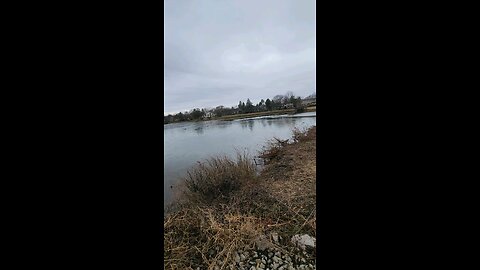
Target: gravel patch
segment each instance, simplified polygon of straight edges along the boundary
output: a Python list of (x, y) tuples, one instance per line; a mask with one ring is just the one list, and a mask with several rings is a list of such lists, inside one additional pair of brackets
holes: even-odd
[(263, 250), (247, 251), (237, 251), (234, 255), (235, 263), (228, 266), (226, 269), (256, 270), (307, 270), (316, 269), (316, 259), (311, 259), (306, 252), (299, 250), (297, 255), (290, 255), (273, 248), (268, 248)]

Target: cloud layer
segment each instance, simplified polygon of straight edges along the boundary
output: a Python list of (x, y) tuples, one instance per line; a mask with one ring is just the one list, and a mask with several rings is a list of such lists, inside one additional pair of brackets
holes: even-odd
[(313, 93), (316, 89), (315, 68), (316, 40), (315, 31), (315, 0), (309, 0), (221, 0), (165, 0), (164, 45), (164, 79), (165, 113), (174, 113), (194, 108), (215, 107), (219, 105), (232, 106), (249, 98), (255, 103), (269, 97), (291, 91), (296, 95), (305, 96)]

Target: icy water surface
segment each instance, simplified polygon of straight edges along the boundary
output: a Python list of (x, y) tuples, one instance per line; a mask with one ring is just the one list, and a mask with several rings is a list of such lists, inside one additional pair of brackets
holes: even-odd
[(302, 114), (261, 117), (231, 121), (216, 121), (177, 123), (164, 125), (164, 201), (165, 205), (171, 201), (172, 195), (172, 188), (186, 173), (188, 169), (195, 165), (197, 161), (203, 160), (211, 156), (220, 155), (235, 156), (236, 150), (247, 151), (252, 157), (256, 155), (268, 141), (274, 137), (281, 139), (287, 139), (291, 137), (293, 128), (297, 127), (302, 129), (311, 126), (316, 125), (316, 112), (311, 112)]

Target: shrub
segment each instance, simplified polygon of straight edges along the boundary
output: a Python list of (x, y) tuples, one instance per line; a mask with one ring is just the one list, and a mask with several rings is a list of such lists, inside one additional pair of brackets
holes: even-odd
[(232, 192), (238, 190), (245, 182), (253, 180), (256, 176), (255, 166), (247, 154), (237, 154), (237, 160), (232, 160), (227, 157), (215, 157), (208, 159), (205, 163), (198, 162), (198, 165), (193, 169), (188, 171), (188, 175), (185, 179), (185, 185), (187, 189), (186, 195), (192, 197), (199, 199), (205, 202), (210, 202), (215, 200), (228, 198)]
[(306, 111), (306, 108), (304, 106), (300, 106), (302, 107), (299, 107), (295, 109), (295, 113), (302, 113)]
[(294, 128), (292, 132), (293, 134), (293, 142), (295, 143), (307, 140), (314, 139), (315, 139), (316, 135), (316, 128), (312, 128), (308, 129), (304, 128), (305, 129)]
[(259, 157), (264, 159), (266, 163), (275, 158), (283, 152), (284, 146), (288, 144), (288, 138), (287, 140), (283, 140), (276, 138), (273, 139), (267, 142), (267, 145), (263, 147), (262, 151), (260, 153)]

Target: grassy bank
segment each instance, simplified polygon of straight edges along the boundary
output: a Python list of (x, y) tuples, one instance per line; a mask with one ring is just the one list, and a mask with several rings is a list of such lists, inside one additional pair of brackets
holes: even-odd
[[(293, 114), (295, 113), (295, 109), (286, 109), (282, 110), (278, 110), (261, 112), (249, 113), (241, 114), (227, 115), (220, 117), (215, 117), (207, 119), (202, 119), (190, 120), (187, 122), (198, 122), (214, 120), (218, 120), (229, 121), (239, 119), (250, 118), (264, 116), (278, 115), (289, 114)], [(313, 106), (305, 108), (305, 112), (315, 112), (316, 110), (316, 106)], [(179, 123), (177, 122), (171, 122), (174, 123)], [(183, 121), (181, 122), (185, 122), (187, 121)], [(168, 123), (163, 123), (166, 124)]]
[(247, 118), (264, 116), (275, 115), (289, 114), (293, 114), (295, 111), (294, 109), (286, 109), (284, 110), (278, 110), (262, 112), (258, 112), (245, 114), (242, 114), (228, 115), (216, 118), (218, 120), (231, 120)]
[(307, 107), (306, 110), (306, 112), (312, 112), (316, 111), (316, 106), (310, 106), (312, 107)]
[[(224, 157), (213, 158), (197, 165), (183, 182), (184, 186), (178, 197), (174, 210), (166, 216), (164, 223), (164, 248), (165, 269), (244, 269), (238, 265), (238, 250), (259, 252), (267, 247), (289, 256), (295, 256), (300, 253), (289, 240), (296, 234), (307, 234), (316, 238), (316, 184), (316, 128), (314, 127), (307, 131), (296, 131), (291, 141), (286, 143), (274, 139), (263, 154), (269, 161), (261, 173), (257, 174), (251, 157), (239, 154), (235, 161)], [(306, 249), (301, 258), (307, 263), (315, 261), (315, 251)]]
[[(271, 111), (259, 112), (244, 114), (229, 115), (216, 118), (214, 119), (217, 120), (231, 120), (248, 118), (264, 116), (278, 115), (287, 114), (291, 114), (295, 113), (295, 109), (286, 109), (284, 110), (277, 110)], [(311, 106), (313, 107), (307, 107), (304, 112), (312, 112), (316, 111), (316, 106)]]

